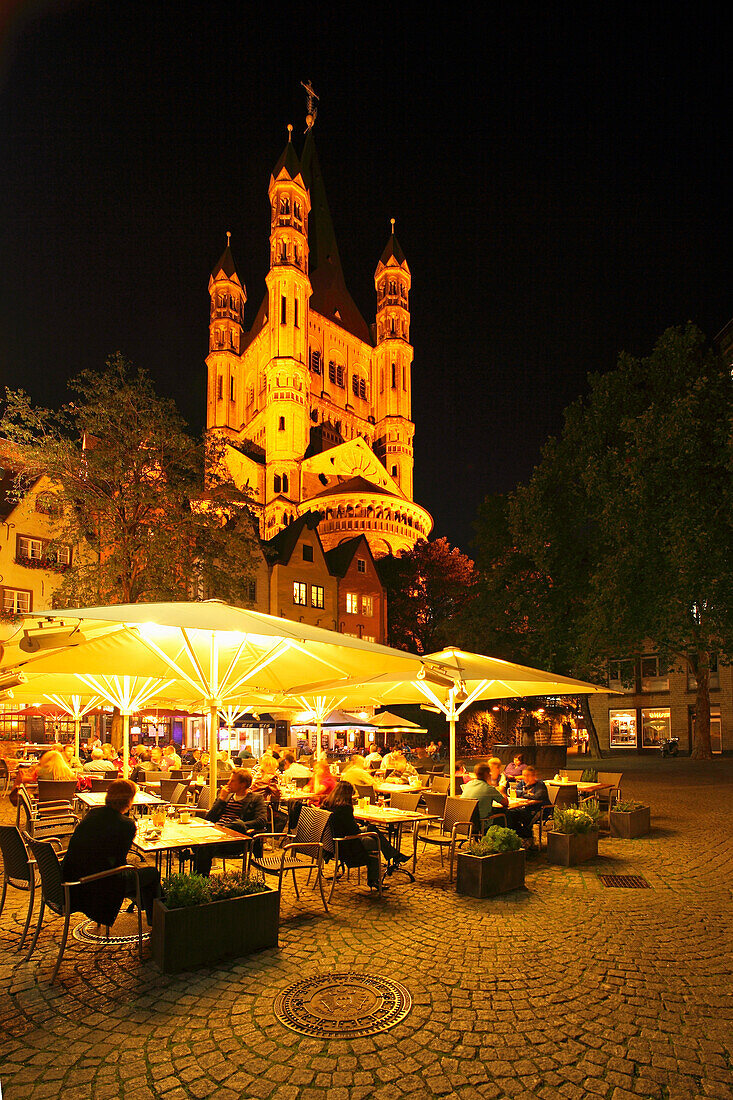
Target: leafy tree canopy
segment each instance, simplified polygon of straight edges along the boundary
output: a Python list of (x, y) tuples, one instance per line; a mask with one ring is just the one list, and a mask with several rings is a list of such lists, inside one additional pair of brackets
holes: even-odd
[(449, 644), (462, 645), (461, 615), (472, 598), (476, 576), (474, 563), (456, 547), (452, 547), (445, 537), (429, 542), (420, 539), (411, 550), (377, 559), (377, 568), (388, 597), (388, 630), (390, 645), (420, 653), (433, 652)]
[(486, 625), (505, 645), (515, 638), (526, 661), (582, 676), (599, 675), (609, 657), (638, 653), (650, 639), (668, 665), (681, 659), (698, 680), (696, 754), (709, 755), (709, 665), (714, 651), (729, 659), (733, 653), (733, 509), (732, 382), (730, 369), (693, 325), (665, 331), (648, 357), (621, 355), (614, 371), (590, 377), (590, 394), (567, 409), (561, 434), (548, 442), (530, 481), (501, 503), (487, 501), (479, 515), (476, 540), (482, 576), (478, 603)]
[(66, 572), (54, 598), (58, 606), (106, 604), (216, 596), (237, 603), (246, 601), (254, 566), (255, 532), (240, 493), (223, 476), (209, 475), (209, 491), (204, 492), (204, 472), (221, 470), (222, 441), (210, 435), (204, 444), (192, 439), (173, 402), (158, 396), (148, 375), (117, 354), (109, 359), (103, 372), (84, 371), (68, 384), (75, 398), (58, 411), (34, 406), (25, 391), (7, 391), (0, 434), (16, 448), (22, 468), (15, 490), (20, 497), (37, 477), (44, 474), (52, 481), (61, 506), (58, 539), (73, 545), (73, 567)]

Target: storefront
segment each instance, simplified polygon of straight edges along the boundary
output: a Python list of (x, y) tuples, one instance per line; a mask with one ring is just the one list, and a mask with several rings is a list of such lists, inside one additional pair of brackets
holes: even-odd
[(638, 744), (637, 721), (637, 713), (635, 709), (626, 709), (622, 710), (609, 710), (609, 744), (611, 749), (617, 749), (636, 750)]
[(651, 708), (609, 709), (609, 746), (611, 750), (653, 751), (660, 750), (663, 741), (671, 736), (671, 711), (669, 707), (655, 707)]
[(660, 749), (663, 742), (671, 736), (671, 713), (670, 708), (641, 708), (641, 731), (642, 735), (641, 748), (646, 749)]

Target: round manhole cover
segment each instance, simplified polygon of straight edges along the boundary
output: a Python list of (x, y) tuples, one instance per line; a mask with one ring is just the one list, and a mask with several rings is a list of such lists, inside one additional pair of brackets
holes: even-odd
[(305, 979), (287, 988), (277, 997), (274, 1010), (277, 1018), (289, 1028), (307, 1036), (338, 1039), (362, 1037), (387, 1030), (405, 1018), (410, 1011), (412, 1003), (409, 991), (399, 983), (381, 977), (350, 972), (341, 972)]
[[(138, 922), (136, 914), (120, 913), (114, 925), (110, 927), (109, 941), (106, 935), (106, 929), (104, 925), (99, 926), (94, 920), (86, 920), (77, 925), (73, 930), (73, 936), (77, 941), (97, 947), (113, 947), (138, 942)], [(150, 933), (143, 924), (143, 940), (149, 939)]]

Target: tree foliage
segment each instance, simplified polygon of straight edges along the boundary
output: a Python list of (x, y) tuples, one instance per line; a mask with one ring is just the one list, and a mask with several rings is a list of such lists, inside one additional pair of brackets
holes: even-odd
[(245, 601), (253, 571), (254, 528), (234, 486), (214, 476), (213, 492), (204, 493), (204, 470), (220, 470), (221, 441), (210, 436), (204, 444), (192, 439), (173, 402), (159, 397), (147, 373), (136, 370), (119, 354), (110, 358), (103, 372), (84, 371), (68, 384), (75, 398), (58, 411), (35, 407), (24, 391), (7, 391), (0, 433), (16, 447), (23, 467), (15, 491), (20, 497), (41, 473), (50, 477), (61, 505), (58, 539), (72, 545), (72, 564), (54, 597), (58, 606), (87, 605), (189, 599), (195, 596), (217, 596), (236, 603)]
[(681, 660), (696, 677), (698, 685), (695, 755), (709, 756), (709, 667), (713, 652), (730, 659), (733, 649), (733, 454), (731, 438), (732, 372), (693, 325), (666, 331), (645, 359), (622, 354), (614, 371), (590, 377), (590, 395), (568, 407), (560, 436), (550, 439), (530, 480), (502, 503), (487, 502), (478, 517), (477, 544), (482, 577), (476, 609), (501, 646), (513, 643), (525, 660), (581, 676), (601, 676), (609, 657), (638, 654), (650, 639), (668, 667)]
[(445, 537), (429, 542), (420, 539), (411, 550), (378, 559), (377, 566), (380, 578), (387, 592), (389, 641), (392, 646), (420, 653), (433, 652), (448, 644), (462, 644), (461, 616), (472, 598), (476, 576), (474, 563), (456, 547), (452, 547)]

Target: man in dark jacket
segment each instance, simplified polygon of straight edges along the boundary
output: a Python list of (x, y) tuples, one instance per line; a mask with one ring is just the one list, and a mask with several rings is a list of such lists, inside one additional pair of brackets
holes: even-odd
[[(128, 815), (137, 790), (133, 782), (123, 779), (111, 781), (105, 796), (105, 805), (93, 808), (75, 828), (62, 863), (62, 870), (65, 881), (72, 881), (126, 864), (129, 851), (137, 828)], [(131, 868), (118, 875), (72, 888), (71, 899), (73, 907), (100, 924), (112, 925), (116, 919), (124, 898), (135, 898), (135, 874)], [(160, 895), (160, 874), (154, 867), (139, 867), (142, 900), (149, 924), (152, 920), (152, 907), (154, 898)]]
[[(247, 769), (237, 768), (232, 774), (227, 784), (207, 814), (206, 819), (249, 837), (267, 830), (268, 821), (266, 803), (261, 794), (251, 792), (252, 776)], [(213, 845), (199, 845), (194, 848), (194, 869), (198, 874), (209, 875), (213, 857), (242, 854), (249, 844), (233, 841), (230, 843)]]

